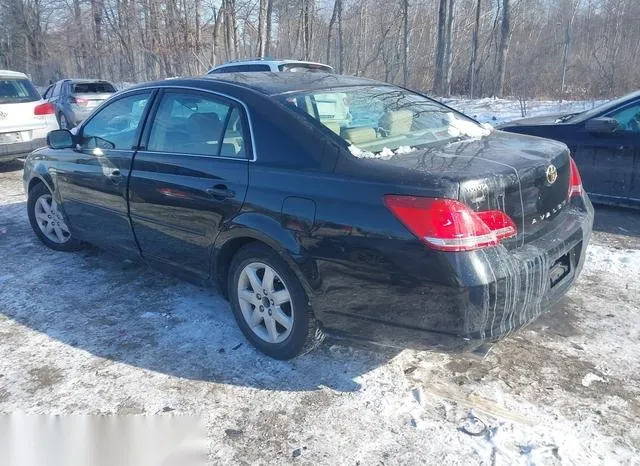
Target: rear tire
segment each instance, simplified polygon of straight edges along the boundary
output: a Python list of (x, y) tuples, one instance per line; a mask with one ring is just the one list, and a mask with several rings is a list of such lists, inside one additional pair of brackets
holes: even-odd
[(82, 248), (83, 243), (73, 237), (68, 226), (61, 207), (57, 204), (48, 188), (43, 183), (39, 183), (29, 191), (27, 205), (28, 215), (31, 226), (38, 238), (49, 248), (60, 251), (74, 251)]
[(70, 125), (69, 125), (68, 121), (63, 113), (60, 113), (58, 119), (60, 129), (71, 129)]
[(228, 285), (228, 294), (235, 319), (247, 339), (258, 349), (272, 358), (286, 360), (312, 350), (322, 342), (324, 335), (311, 309), (305, 292), (298, 278), (286, 262), (273, 250), (262, 244), (252, 243), (240, 249), (234, 257), (229, 268)]

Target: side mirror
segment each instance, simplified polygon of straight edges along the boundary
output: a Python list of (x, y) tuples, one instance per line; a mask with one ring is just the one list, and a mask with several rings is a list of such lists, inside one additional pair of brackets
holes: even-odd
[(585, 125), (585, 129), (589, 132), (595, 134), (612, 134), (619, 128), (619, 124), (617, 120), (610, 118), (602, 117), (604, 118), (594, 118), (586, 121)]
[(66, 149), (74, 147), (73, 136), (69, 130), (62, 129), (50, 131), (47, 135), (47, 144), (50, 148), (55, 149)]

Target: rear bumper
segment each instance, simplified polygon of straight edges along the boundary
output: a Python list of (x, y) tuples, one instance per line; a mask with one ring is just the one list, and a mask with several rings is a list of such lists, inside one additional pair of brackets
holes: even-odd
[[(353, 291), (336, 297), (332, 307), (320, 306), (319, 318), (328, 331), (360, 338), (395, 347), (460, 351), (471, 350), (489, 342), (498, 340), (533, 321), (548, 310), (567, 293), (581, 272), (593, 226), (593, 207), (585, 194), (573, 200), (571, 206), (563, 212), (553, 228), (538, 239), (514, 251), (499, 247), (464, 253), (444, 253), (438, 255), (438, 264), (428, 264), (447, 276), (442, 283), (431, 280), (421, 280), (393, 270), (388, 271), (384, 280), (381, 275), (368, 282), (363, 279), (350, 283), (355, 274), (346, 277), (343, 283)], [(420, 261), (421, 257), (412, 258), (408, 253), (402, 260)]]
[(5, 162), (13, 160), (18, 157), (25, 155), (27, 155), (33, 151), (41, 147), (46, 146), (46, 138), (39, 138), (33, 140), (24, 142), (7, 144), (0, 144), (0, 162)]

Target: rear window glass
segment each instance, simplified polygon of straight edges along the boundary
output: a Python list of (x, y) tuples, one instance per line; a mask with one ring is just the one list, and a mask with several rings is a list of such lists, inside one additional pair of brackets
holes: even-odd
[(112, 93), (116, 92), (116, 91), (113, 85), (107, 82), (88, 82), (86, 83), (74, 83), (72, 86), (72, 92), (80, 94), (81, 93)]
[(327, 65), (304, 63), (287, 63), (278, 66), (279, 70), (283, 72), (298, 72), (302, 71), (307, 72), (323, 72), (332, 73), (333, 69)]
[(24, 79), (4, 78), (0, 77), (0, 103), (11, 103), (32, 102), (42, 99), (38, 91), (28, 79)]
[(296, 111), (304, 114), (313, 121), (324, 126), (338, 135), (349, 144), (352, 154), (358, 157), (372, 157), (377, 155), (384, 157), (405, 153), (427, 146), (471, 138), (479, 138), (487, 135), (489, 131), (474, 121), (430, 99), (403, 89), (392, 86), (354, 86), (282, 96), (281, 100)]

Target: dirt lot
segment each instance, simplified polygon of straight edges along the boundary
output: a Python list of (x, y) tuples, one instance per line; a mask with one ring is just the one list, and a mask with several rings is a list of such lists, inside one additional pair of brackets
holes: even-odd
[(535, 324), (493, 347), (486, 357), (371, 348), (330, 340), (319, 350), (290, 362), (273, 361), (252, 350), (236, 327), (226, 302), (211, 290), (199, 288), (158, 273), (142, 265), (121, 262), (93, 248), (73, 255), (51, 251), (39, 243), (29, 228), (21, 182), (21, 164), (0, 165), (0, 412), (63, 414), (199, 414), (206, 418), (211, 462), (216, 464), (277, 463), (324, 464), (640, 464), (640, 214), (610, 209), (598, 211), (597, 228), (582, 277), (560, 306)]

